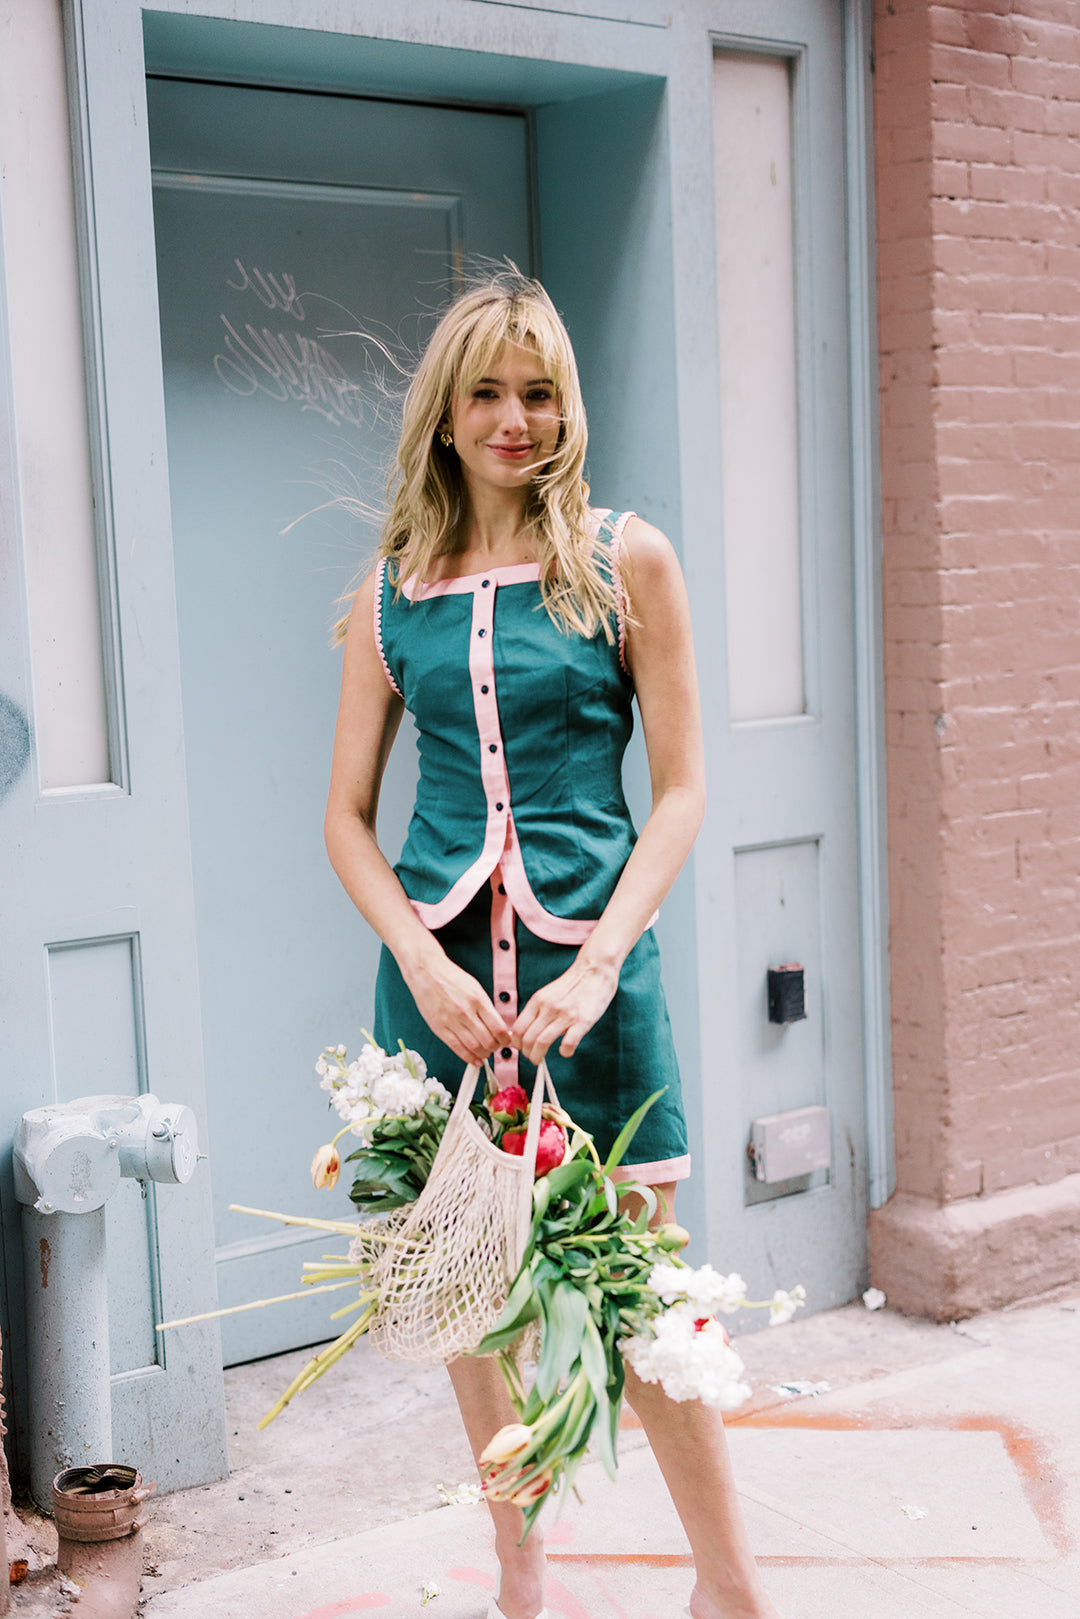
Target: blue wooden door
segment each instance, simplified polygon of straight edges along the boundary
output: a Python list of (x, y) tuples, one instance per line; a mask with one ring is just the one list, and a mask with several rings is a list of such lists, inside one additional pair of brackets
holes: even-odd
[[(377, 508), (382, 499), (401, 379), (382, 351), (415, 351), (473, 255), (531, 261), (527, 137), (524, 117), (357, 99), (157, 80), (149, 88), (157, 247), (186, 749), (220, 1296), (224, 1306), (298, 1287), (302, 1259), (326, 1251), (327, 1241), (229, 1212), (230, 1202), (327, 1216), (349, 1213), (346, 1191), (315, 1193), (307, 1175), (311, 1154), (333, 1129), (312, 1065), (323, 1044), (342, 1041), (355, 1049), (371, 1020), (377, 946), (328, 867), (320, 834), (341, 660), (327, 648), (336, 602), (371, 551), (377, 531), (332, 503), (343, 492)], [(327, 1338), (329, 1304), (316, 1298), (223, 1321), (226, 1364)], [(407, 730), (400, 739), (381, 805), (381, 839), (392, 857), (401, 842), (411, 797), (414, 750)]]

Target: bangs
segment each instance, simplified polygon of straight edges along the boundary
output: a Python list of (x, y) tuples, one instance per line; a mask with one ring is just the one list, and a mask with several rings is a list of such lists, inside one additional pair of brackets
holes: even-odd
[(463, 345), (453, 381), (455, 391), (468, 392), (483, 378), (494, 373), (496, 357), (506, 344), (536, 351), (539, 360), (538, 371), (551, 378), (560, 396), (565, 394), (572, 366), (566, 335), (561, 322), (533, 299), (514, 299), (491, 302), (481, 311)]

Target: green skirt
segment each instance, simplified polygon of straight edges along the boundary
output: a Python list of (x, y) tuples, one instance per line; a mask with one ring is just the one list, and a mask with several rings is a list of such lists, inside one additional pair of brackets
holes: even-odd
[[(643, 1120), (624, 1159), (625, 1167), (642, 1166), (644, 1179), (657, 1183), (686, 1177), (690, 1168), (678, 1066), (660, 974), (659, 951), (652, 930), (647, 930), (626, 958), (614, 1000), (569, 1059), (558, 1056), (557, 1041), (548, 1054), (549, 1070), (562, 1107), (592, 1136), (603, 1158), (623, 1125), (642, 1102), (657, 1091), (664, 1091)], [(377, 978), (374, 1035), (384, 1049), (395, 1051), (399, 1039), (424, 1058), (429, 1072), (455, 1093), (462, 1074), (462, 1061), (427, 1028), (390, 952), (384, 946)], [(491, 896), (486, 884), (467, 907), (435, 935), (449, 957), (492, 992)], [(579, 947), (554, 943), (535, 937), (515, 916), (518, 1004), (522, 1008), (534, 992), (570, 968)], [(519, 1083), (530, 1087), (535, 1070), (523, 1055), (519, 1059)]]

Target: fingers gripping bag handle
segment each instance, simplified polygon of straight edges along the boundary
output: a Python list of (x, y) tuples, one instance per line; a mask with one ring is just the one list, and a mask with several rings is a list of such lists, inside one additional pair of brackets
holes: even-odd
[(532, 1192), (545, 1087), (552, 1089), (545, 1062), (540, 1064), (534, 1082), (524, 1151), (519, 1157), (505, 1152), (491, 1141), (470, 1109), (480, 1072), (478, 1064), (467, 1067), (426, 1185), (416, 1200), (390, 1222), (372, 1245), (376, 1255), (373, 1280), (379, 1291), (379, 1310), (368, 1335), (382, 1356), (426, 1365), (439, 1364), (473, 1351), (498, 1317), (522, 1259), (531, 1224)]

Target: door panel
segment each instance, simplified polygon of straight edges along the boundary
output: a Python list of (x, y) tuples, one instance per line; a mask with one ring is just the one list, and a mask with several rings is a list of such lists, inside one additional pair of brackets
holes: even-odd
[[(378, 529), (325, 504), (346, 489), (377, 510), (393, 445), (397, 377), (377, 346), (416, 348), (473, 254), (530, 263), (526, 127), (521, 117), (152, 80), (150, 108), (183, 698), (220, 1294), (223, 1306), (297, 1289), (302, 1259), (326, 1252), (328, 1241), (228, 1212), (230, 1203), (333, 1216), (352, 1212), (344, 1188), (316, 1194), (306, 1165), (333, 1127), (311, 1066), (324, 1043), (343, 1041), (355, 1050), (371, 1020), (377, 944), (330, 871), (320, 836), (341, 660), (326, 645), (337, 601), (373, 547)], [(317, 1341), (329, 1334), (327, 1301), (317, 1298), (223, 1320), (226, 1364)], [(394, 858), (411, 808), (415, 754), (405, 730), (395, 750), (380, 808), (383, 845)]]
[[(705, 1087), (706, 1128), (715, 1166), (708, 1190), (710, 1251), (718, 1265), (732, 1255), (757, 1291), (802, 1281), (815, 1309), (846, 1300), (865, 1284), (865, 1127), (859, 939), (847, 265), (845, 255), (844, 63), (841, 8), (823, 0), (749, 2), (723, 11), (713, 80), (721, 397), (717, 507), (722, 516), (728, 638), (726, 711), (707, 736), (712, 805), (697, 862), (703, 903), (702, 950), (716, 961), (724, 989), (705, 1010), (704, 1045), (716, 1055), (716, 1083)], [(815, 1104), (830, 1109), (831, 1168), (774, 1185), (755, 1180), (746, 1154), (753, 1120)], [(794, 960), (806, 968), (806, 1019), (786, 1025), (768, 1022), (766, 970)]]

